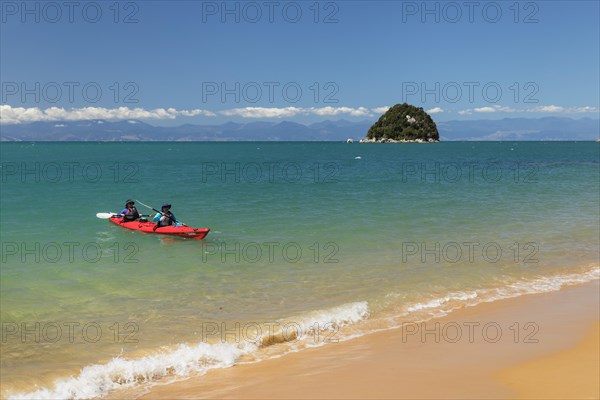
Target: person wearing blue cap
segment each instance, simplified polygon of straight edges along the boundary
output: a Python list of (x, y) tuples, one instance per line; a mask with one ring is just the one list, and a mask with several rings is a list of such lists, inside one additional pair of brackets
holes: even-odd
[(174, 215), (170, 210), (172, 204), (166, 203), (161, 206), (161, 212), (157, 213), (154, 217), (152, 221), (156, 223), (154, 230), (161, 227), (173, 225), (177, 225), (177, 226), (181, 225), (179, 221), (178, 222)]

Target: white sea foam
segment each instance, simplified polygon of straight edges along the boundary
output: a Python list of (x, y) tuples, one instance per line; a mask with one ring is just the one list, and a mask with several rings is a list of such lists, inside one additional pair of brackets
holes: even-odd
[(440, 298), (433, 299), (427, 302), (423, 303), (417, 303), (406, 307), (406, 311), (411, 312), (427, 309), (437, 308), (452, 301), (465, 301), (477, 298), (479, 296), (475, 290), (471, 292), (454, 292)]
[[(201, 375), (212, 369), (229, 367), (237, 363), (240, 357), (258, 350), (259, 346), (248, 341), (242, 341), (238, 343), (219, 343), (215, 344), (201, 343), (194, 345), (181, 345), (173, 350), (166, 350), (137, 359), (129, 359), (118, 357), (105, 364), (95, 364), (84, 367), (78, 376), (56, 381), (52, 388), (44, 388), (33, 392), (9, 394), (9, 399), (87, 399), (105, 396), (109, 391), (145, 383), (153, 383), (166, 377), (181, 378), (192, 375)], [(316, 327), (327, 329), (328, 324), (344, 326), (358, 322), (368, 317), (368, 302), (357, 302), (342, 305), (328, 309), (312, 311), (297, 317), (286, 319), (285, 322), (292, 322), (299, 328), (297, 334), (306, 335)], [(275, 340), (275, 342), (285, 342), (285, 340)], [(276, 331), (275, 335), (282, 334)]]
[(566, 286), (581, 284), (600, 279), (600, 267), (595, 267), (586, 272), (573, 274), (559, 274), (552, 276), (510, 282), (505, 286), (491, 290), (496, 296), (492, 295), (488, 301), (492, 301), (504, 298), (516, 297), (522, 295), (557, 291)]
[(181, 345), (174, 350), (166, 351), (136, 359), (127, 359), (118, 357), (105, 364), (95, 364), (84, 367), (78, 376), (56, 381), (51, 389), (41, 389), (34, 392), (10, 394), (9, 399), (87, 399), (105, 396), (110, 390), (126, 387), (130, 387), (136, 384), (151, 382), (170, 376), (177, 377), (188, 376), (193, 373), (198, 374), (203, 374), (210, 369), (228, 367), (234, 365), (237, 359), (242, 355), (256, 350), (256, 346), (246, 343), (238, 345), (225, 343), (211, 344), (201, 343), (193, 346)]
[(347, 326), (368, 318), (369, 314), (368, 304), (366, 301), (343, 304), (339, 306), (323, 310), (312, 311), (297, 317), (289, 319), (300, 325), (304, 332), (315, 326), (322, 328), (333, 324), (339, 327)]
[(278, 343), (293, 342), (300, 341), (309, 337), (317, 338), (317, 332), (336, 331), (342, 327), (355, 324), (369, 317), (369, 310), (367, 301), (348, 303), (327, 309), (310, 311), (301, 315), (288, 318), (278, 321), (277, 327), (267, 334), (261, 337), (262, 344), (266, 346)]
[(446, 295), (428, 300), (428, 301), (409, 304), (404, 307), (404, 311), (408, 314), (421, 311), (429, 311), (431, 315), (440, 316), (458, 308), (469, 306), (474, 306), (478, 304), (530, 294), (542, 293), (560, 290), (563, 286), (568, 286), (590, 282), (600, 278), (600, 268), (596, 267), (586, 272), (571, 274), (559, 274), (551, 276), (528, 279), (515, 280), (506, 282), (504, 286), (494, 288), (478, 289), (461, 292), (453, 292)]

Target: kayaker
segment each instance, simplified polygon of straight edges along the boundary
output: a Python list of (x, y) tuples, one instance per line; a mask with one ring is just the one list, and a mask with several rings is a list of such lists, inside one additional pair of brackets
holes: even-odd
[(129, 222), (137, 220), (140, 216), (140, 215), (135, 206), (135, 202), (133, 200), (129, 199), (126, 202), (125, 207), (124, 209), (120, 211), (119, 216), (123, 218), (124, 222)]
[(180, 224), (176, 219), (174, 215), (170, 210), (172, 204), (166, 203), (161, 206), (161, 212), (155, 215), (152, 221), (157, 223), (153, 229), (155, 230), (160, 227), (175, 225), (179, 226)]

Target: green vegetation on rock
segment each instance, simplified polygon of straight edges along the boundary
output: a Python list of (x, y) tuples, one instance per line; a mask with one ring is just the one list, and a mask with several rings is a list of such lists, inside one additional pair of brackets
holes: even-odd
[(374, 125), (372, 125), (367, 134), (367, 139), (371, 141), (384, 141), (391, 140), (395, 141), (406, 140), (439, 141), (439, 134), (435, 123), (432, 119), (423, 109), (404, 103), (402, 104), (397, 104), (384, 113)]

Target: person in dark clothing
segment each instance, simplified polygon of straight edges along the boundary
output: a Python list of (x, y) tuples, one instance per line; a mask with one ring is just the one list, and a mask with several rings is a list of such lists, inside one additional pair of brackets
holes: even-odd
[(133, 200), (129, 199), (128, 199), (123, 210), (120, 211), (119, 216), (123, 218), (124, 222), (129, 222), (137, 220), (137, 219), (141, 217), (135, 206), (135, 202)]

